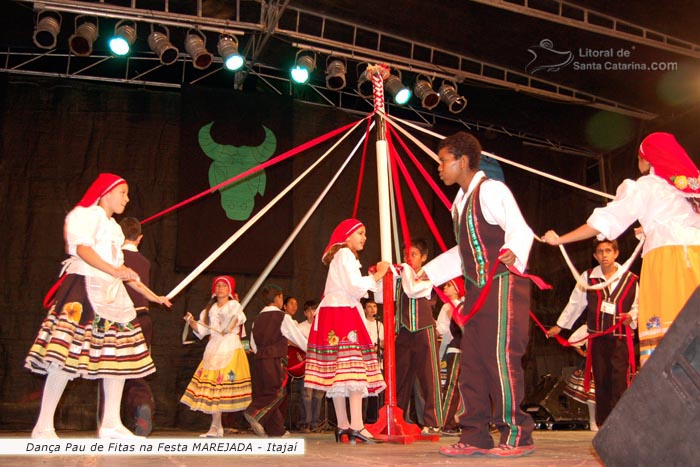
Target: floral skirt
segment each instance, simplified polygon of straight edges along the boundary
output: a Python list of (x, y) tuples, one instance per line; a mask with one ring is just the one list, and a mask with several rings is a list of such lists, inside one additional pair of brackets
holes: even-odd
[(328, 397), (348, 396), (351, 391), (360, 391), (365, 396), (375, 396), (386, 388), (375, 350), (364, 323), (355, 307), (323, 307), (319, 308), (315, 324), (312, 328), (309, 336), (305, 371), (304, 386), (325, 391)]
[(87, 295), (84, 276), (72, 274), (67, 276), (58, 290), (55, 303), (42, 323), (38, 334), (25, 360), (25, 367), (35, 373), (47, 374), (50, 368), (61, 370), (71, 378), (82, 377), (88, 379), (109, 378), (126, 379), (141, 378), (156, 371), (149, 350), (137, 319), (124, 323), (110, 321), (95, 315)]
[(251, 378), (248, 361), (244, 349), (240, 348), (235, 350), (227, 366), (219, 369), (204, 369), (204, 362), (201, 361), (180, 401), (194, 411), (200, 411), (205, 413), (224, 412), (232, 412), (245, 410), (250, 404), (252, 400), (252, 393)]

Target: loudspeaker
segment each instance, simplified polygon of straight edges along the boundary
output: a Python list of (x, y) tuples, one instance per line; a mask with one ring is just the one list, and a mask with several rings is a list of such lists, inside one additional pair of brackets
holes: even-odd
[(693, 294), (660, 343), (616, 406), (593, 440), (593, 445), (607, 467), (622, 466), (700, 466), (700, 294), (698, 288)]
[(549, 374), (542, 376), (537, 386), (533, 392), (522, 405), (522, 409), (531, 415), (536, 424), (542, 425), (551, 430), (555, 425), (574, 426), (586, 426), (588, 422), (588, 409), (586, 405), (571, 398), (564, 393), (566, 385), (566, 374), (562, 377), (556, 377)]

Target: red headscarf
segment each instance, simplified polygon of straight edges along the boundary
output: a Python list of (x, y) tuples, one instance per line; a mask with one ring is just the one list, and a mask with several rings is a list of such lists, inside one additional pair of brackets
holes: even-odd
[(683, 148), (677, 141), (674, 136), (668, 133), (657, 132), (647, 136), (640, 145), (639, 156), (651, 164), (655, 175), (661, 177), (680, 191), (690, 196), (700, 195), (700, 172)]
[(465, 288), (464, 279), (461, 277), (457, 277), (449, 281), (454, 286), (457, 291), (460, 298), (465, 296)]
[(328, 252), (334, 245), (343, 244), (352, 233), (365, 225), (362, 222), (356, 219), (350, 218), (339, 223), (332, 233), (328, 244), (324, 250), (322, 258), (325, 257)]
[(98, 177), (91, 185), (76, 206), (87, 207), (93, 206), (98, 203), (99, 199), (108, 193), (117, 186), (126, 183), (124, 179), (116, 175), (109, 173), (100, 173)]
[(235, 291), (235, 287), (236, 283), (234, 278), (230, 276), (225, 275), (223, 276), (219, 276), (214, 279), (212, 283), (212, 298), (216, 293), (216, 285), (218, 282), (222, 282), (226, 283), (229, 287), (229, 297), (234, 298)]

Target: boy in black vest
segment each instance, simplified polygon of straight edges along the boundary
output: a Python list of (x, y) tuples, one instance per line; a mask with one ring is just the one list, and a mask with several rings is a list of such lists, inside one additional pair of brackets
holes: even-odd
[(559, 334), (562, 328), (570, 329), (585, 309), (587, 316), (588, 333), (598, 333), (610, 328), (622, 321), (623, 325), (621, 329), (610, 334), (600, 336), (589, 341), (587, 358), (591, 359), (593, 378), (595, 383), (596, 415), (596, 423), (600, 428), (628, 386), (630, 350), (627, 343), (627, 334), (636, 330), (638, 279), (636, 275), (628, 271), (617, 278), (613, 277), (621, 266), (616, 262), (619, 252), (617, 240), (594, 240), (594, 256), (600, 265), (582, 274), (582, 279), (593, 285), (612, 280), (609, 285), (601, 290), (583, 290), (578, 286), (574, 288), (568, 303), (557, 321), (557, 325), (548, 330), (548, 337)]
[(274, 437), (285, 436), (284, 418), (279, 407), (286, 394), (285, 387), (287, 378), (286, 363), (288, 340), (305, 352), (307, 348), (307, 341), (289, 316), (282, 311), (283, 293), (279, 287), (272, 285), (266, 285), (261, 292), (266, 305), (254, 320), (250, 340), (251, 350), (255, 353), (251, 370), (253, 395), (251, 404), (243, 414), (257, 436), (263, 437), (268, 435)]

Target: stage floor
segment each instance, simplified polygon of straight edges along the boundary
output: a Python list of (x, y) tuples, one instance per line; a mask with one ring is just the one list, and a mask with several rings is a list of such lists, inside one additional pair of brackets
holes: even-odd
[[(310, 434), (292, 433), (290, 438), (279, 439), (286, 442), (301, 438), (305, 439), (305, 454), (293, 456), (278, 455), (274, 456), (252, 455), (235, 456), (163, 455), (156, 456), (72, 455), (53, 456), (49, 455), (35, 455), (7, 456), (0, 452), (0, 462), (4, 467), (28, 466), (57, 467), (87, 466), (94, 467), (142, 466), (203, 467), (206, 463), (235, 462), (245, 463), (250, 467), (281, 466), (328, 467), (353, 466), (363, 467), (372, 466), (447, 466), (453, 465), (507, 466), (554, 466), (599, 467), (603, 464), (590, 444), (595, 433), (582, 430), (537, 430), (534, 434), (536, 452), (531, 455), (515, 459), (498, 459), (484, 457), (462, 458), (452, 458), (441, 455), (437, 452), (441, 446), (457, 442), (457, 438), (443, 437), (437, 442), (419, 441), (408, 444), (397, 444), (389, 443), (370, 445), (360, 445), (336, 444), (332, 432)], [(148, 438), (197, 438), (200, 433), (180, 431), (156, 431)], [(95, 438), (95, 432), (59, 432), (61, 438)], [(0, 432), (0, 438), (26, 438), (30, 434), (25, 432)], [(226, 435), (222, 440), (231, 441), (254, 438), (251, 433)]]

